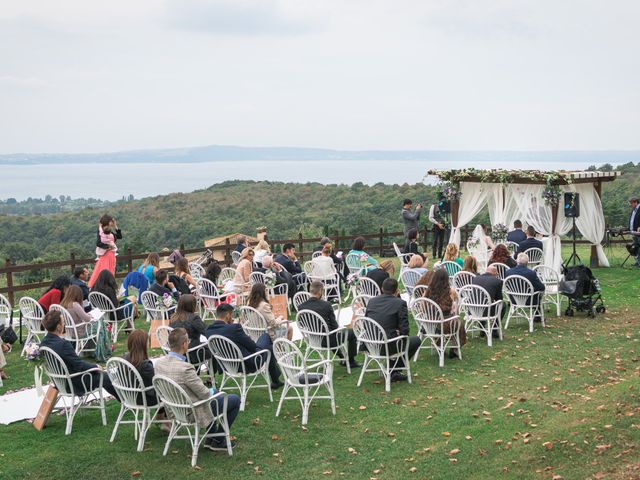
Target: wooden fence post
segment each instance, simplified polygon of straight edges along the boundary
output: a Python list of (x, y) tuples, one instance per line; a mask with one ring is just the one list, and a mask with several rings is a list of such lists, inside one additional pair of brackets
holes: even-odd
[(303, 247), (303, 236), (302, 232), (299, 232), (298, 238), (299, 244), (299, 252), (300, 260), (303, 261), (304, 261)]
[(379, 256), (382, 257), (383, 257), (383, 250), (384, 232), (382, 227), (380, 227), (379, 232)]
[[(12, 273), (13, 272), (9, 271), (6, 274), (7, 280), (8, 296), (9, 301), (12, 306), (13, 307), (15, 303), (15, 299), (13, 289), (13, 280)], [(7, 258), (6, 257), (5, 263), (5, 267), (10, 268), (12, 265), (11, 259)]]
[(130, 247), (128, 245), (125, 250), (127, 258), (128, 272), (134, 271), (133, 270), (133, 265), (132, 252)]
[(75, 259), (75, 254), (72, 250), (70, 253), (70, 264), (72, 275), (75, 270), (76, 266)]
[(231, 258), (230, 241), (228, 236), (225, 240), (225, 264), (227, 267), (231, 265)]
[(183, 242), (182, 241), (179, 248), (180, 253), (184, 256), (185, 247)]

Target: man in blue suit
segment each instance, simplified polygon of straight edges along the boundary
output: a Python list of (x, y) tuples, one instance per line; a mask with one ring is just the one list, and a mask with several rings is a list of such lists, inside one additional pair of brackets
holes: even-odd
[(507, 234), (507, 241), (513, 242), (519, 244), (528, 238), (522, 228), (522, 222), (519, 220), (515, 220), (513, 225), (514, 229)]
[[(279, 381), (280, 371), (273, 353), (273, 348), (271, 339), (267, 333), (262, 334), (255, 343), (246, 333), (240, 324), (234, 323), (233, 316), (234, 307), (228, 304), (219, 304), (216, 310), (216, 314), (217, 320), (204, 331), (207, 338), (213, 335), (220, 335), (230, 340), (237, 345), (240, 350), (243, 357), (245, 357), (263, 350), (268, 350), (271, 354), (269, 366), (269, 373), (272, 381), (271, 388), (276, 389), (284, 385)], [(256, 357), (245, 362), (245, 367), (247, 372), (255, 372), (260, 365), (255, 362)], [(266, 352), (260, 356), (264, 360), (266, 357)]]
[(543, 249), (543, 245), (541, 241), (535, 238), (536, 233), (533, 226), (529, 225), (526, 231), (526, 239), (519, 243), (519, 247), (516, 253), (524, 253), (528, 249), (533, 248), (537, 248), (541, 250)]
[[(527, 254), (523, 253), (519, 253), (517, 257), (517, 266), (509, 269), (505, 273), (505, 279), (511, 276), (516, 275), (524, 277), (531, 283), (536, 294), (533, 298), (533, 303), (539, 307), (545, 288), (544, 284), (540, 280), (536, 272), (528, 268), (529, 258)], [(541, 318), (538, 316), (534, 317), (534, 322), (540, 322)]]

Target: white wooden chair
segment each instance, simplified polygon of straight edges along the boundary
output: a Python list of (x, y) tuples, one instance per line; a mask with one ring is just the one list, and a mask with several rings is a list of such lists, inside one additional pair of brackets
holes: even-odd
[(163, 298), (151, 291), (142, 292), (141, 300), (146, 313), (146, 321), (149, 322), (152, 320), (161, 320), (164, 324), (168, 324), (169, 314), (169, 310), (163, 303)]
[(408, 269), (408, 264), (410, 260), (413, 255), (413, 253), (402, 253), (396, 242), (393, 242), (393, 245), (394, 251), (400, 263), (400, 273), (402, 273), (407, 267)]
[(493, 332), (497, 330), (500, 340), (503, 340), (502, 324), (501, 319), (504, 306), (504, 302), (500, 300), (492, 302), (490, 295), (483, 287), (476, 285), (469, 285), (462, 288), (459, 293), (460, 299), (460, 310), (464, 311), (465, 329), (467, 333), (475, 334), (477, 332), (484, 332), (487, 340), (487, 346), (492, 347)]
[(217, 306), (222, 300), (221, 296), (215, 284), (206, 278), (201, 278), (196, 281), (196, 290), (198, 298), (200, 302), (200, 306), (203, 312), (202, 317), (203, 321), (207, 320), (209, 317), (216, 318), (216, 313), (215, 313)]
[(424, 297), (426, 297), (428, 290), (428, 285), (416, 285), (413, 289), (412, 293), (410, 297), (409, 306), (410, 307), (413, 302), (418, 299)]
[(359, 283), (356, 290), (356, 295), (365, 295), (373, 297), (381, 295), (381, 290), (377, 283), (373, 280), (367, 277), (362, 277), (359, 279)]
[[(257, 388), (268, 388), (270, 401), (273, 402), (271, 386), (271, 381), (268, 370), (271, 353), (265, 349), (244, 357), (238, 346), (234, 342), (227, 338), (219, 335), (211, 335), (208, 340), (208, 345), (215, 359), (223, 374), (220, 386), (220, 390), (224, 390), (226, 384), (229, 380), (236, 385), (227, 388), (239, 389), (241, 401), (240, 410), (244, 411), (248, 392), (252, 387)], [(249, 372), (246, 366), (245, 362), (252, 362), (255, 367), (255, 372)], [(259, 384), (255, 381), (260, 377), (264, 380), (264, 384)]]
[(26, 322), (28, 333), (22, 351), (22, 355), (24, 355), (27, 345), (34, 342), (39, 344), (47, 333), (47, 332), (42, 326), (41, 322), (44, 317), (45, 313), (40, 304), (34, 299), (30, 297), (22, 297), (19, 301), (19, 307), (21, 319), (21, 324)]
[[(106, 364), (106, 371), (118, 396), (120, 403), (120, 410), (109, 442), (114, 442), (120, 424), (134, 424), (134, 438), (138, 441), (137, 452), (143, 451), (146, 434), (151, 424), (155, 423), (158, 412), (164, 405), (160, 402), (154, 405), (148, 405), (146, 394), (154, 391), (153, 385), (145, 387), (141, 376), (137, 369), (129, 362), (123, 358), (115, 357), (109, 359)], [(127, 413), (133, 414), (133, 420), (122, 420)]]
[(413, 290), (416, 284), (422, 275), (415, 270), (407, 269), (400, 274), (400, 280), (404, 286), (405, 290), (410, 296), (413, 294)]
[(551, 305), (556, 307), (556, 316), (559, 317), (561, 312), (561, 296), (559, 292), (559, 285), (560, 279), (558, 273), (551, 267), (543, 265), (538, 265), (532, 269), (537, 274), (541, 281), (545, 286), (545, 290), (543, 298), (543, 305)]
[(219, 285), (223, 285), (227, 282), (234, 279), (236, 274), (236, 270), (230, 267), (226, 267), (221, 270), (221, 271), (218, 277), (218, 283)]
[(519, 248), (519, 244), (515, 242), (509, 241), (504, 242), (504, 243), (507, 248), (509, 252), (514, 257)]
[(196, 280), (203, 277), (205, 274), (205, 270), (200, 263), (190, 262), (189, 265), (189, 272), (192, 277)]
[[(60, 311), (65, 325), (65, 335), (66, 339), (74, 343), (76, 354), (80, 356), (86, 353), (95, 353), (99, 335), (101, 322), (100, 321), (86, 322), (82, 324), (76, 324), (68, 310), (57, 304), (52, 304), (49, 311)], [(84, 327), (85, 332), (83, 334), (80, 327)]]
[(159, 344), (164, 354), (168, 354), (171, 351), (168, 338), (173, 328), (167, 325), (160, 325), (156, 330), (155, 334)]
[(495, 267), (497, 271), (497, 277), (504, 281), (505, 277), (506, 272), (509, 268), (509, 266), (503, 263), (496, 262), (491, 264), (491, 265)]
[[(191, 466), (196, 467), (199, 449), (205, 438), (221, 438), (226, 440), (226, 449), (229, 455), (233, 454), (227, 418), (227, 393), (219, 392), (209, 398), (195, 402), (193, 402), (183, 388), (168, 377), (157, 375), (153, 379), (153, 385), (159, 398), (167, 409), (173, 414), (170, 433), (163, 451), (163, 456), (167, 455), (171, 442), (175, 439), (189, 440), (192, 449)], [(223, 410), (214, 412), (214, 422), (222, 427), (222, 433), (211, 433), (198, 426), (195, 408), (206, 404), (208, 409), (210, 403), (219, 398), (223, 398)], [(177, 435), (182, 430), (187, 432), (183, 435)]]
[(524, 253), (528, 255), (529, 259), (528, 267), (532, 269), (537, 266), (541, 264), (543, 260), (543, 250), (536, 247), (527, 249)]
[(231, 254), (232, 263), (235, 267), (236, 266), (239, 264), (241, 256), (241, 252), (236, 251), (232, 251)]
[(322, 251), (317, 251), (312, 253), (312, 261), (315, 257), (316, 258), (322, 255)]
[(366, 270), (362, 263), (360, 259), (360, 255), (353, 253), (349, 253), (345, 258), (345, 263), (349, 270), (350, 274), (355, 274), (361, 276), (365, 274)]
[(13, 313), (12, 307), (9, 301), (5, 296), (0, 294), (0, 326), (8, 326), (10, 325)]
[(305, 261), (303, 264), (302, 270), (307, 276), (308, 277), (313, 275), (314, 265), (312, 261)]
[(366, 316), (366, 310), (368, 303), (373, 297), (368, 295), (361, 294), (356, 296), (352, 299), (351, 306), (354, 317), (362, 317)]
[(535, 292), (530, 281), (524, 277), (517, 275), (511, 275), (505, 279), (503, 286), (503, 291), (508, 297), (510, 301), (510, 306), (507, 318), (505, 322), (504, 329), (508, 328), (509, 323), (512, 318), (522, 318), (527, 320), (529, 324), (529, 331), (533, 333), (534, 323), (534, 318), (539, 315), (543, 327), (545, 326), (544, 319), (544, 310), (541, 303), (536, 300), (542, 292)]
[(296, 293), (293, 298), (293, 305), (295, 310), (298, 311), (300, 305), (311, 299), (311, 295), (309, 292), (305, 291), (301, 291)]
[[(96, 367), (85, 371), (70, 374), (66, 365), (57, 353), (47, 347), (40, 347), (40, 354), (44, 361), (43, 366), (45, 372), (58, 390), (58, 397), (61, 401), (66, 418), (65, 436), (71, 434), (74, 418), (77, 412), (82, 409), (96, 409), (101, 410), (102, 424), (106, 426), (106, 413), (102, 387), (103, 383), (102, 370)], [(83, 384), (83, 389), (77, 389), (73, 382), (76, 378)], [(94, 372), (98, 374), (96, 380), (93, 376)], [(97, 401), (97, 405), (92, 404)]]
[[(201, 375), (205, 368), (211, 384), (215, 386), (215, 372), (212, 358), (207, 358), (207, 353), (210, 353), (207, 342), (204, 342), (199, 345), (189, 348), (187, 352), (187, 357), (190, 363), (193, 364), (197, 374)], [(168, 340), (169, 335), (173, 328), (165, 325), (162, 325), (157, 328), (155, 333), (159, 344), (164, 353), (167, 354), (171, 351)]]
[(453, 279), (453, 286), (457, 293), (465, 286), (472, 284), (473, 280), (476, 277), (473, 273), (465, 271), (459, 271), (454, 274)]
[(255, 342), (259, 339), (261, 335), (267, 332), (268, 326), (267, 322), (263, 315), (257, 310), (249, 306), (240, 306), (238, 308), (239, 322), (246, 334)]
[[(445, 319), (441, 309), (435, 302), (427, 298), (418, 298), (412, 304), (410, 308), (418, 328), (418, 336), (421, 341), (420, 346), (416, 352), (413, 360), (417, 362), (421, 349), (435, 349), (439, 358), (439, 366), (444, 368), (445, 353), (448, 348), (454, 348), (458, 349), (459, 358), (461, 358), (461, 348), (459, 334), (460, 321), (459, 316), (455, 315)], [(447, 325), (449, 331), (445, 333), (445, 325)]]
[[(334, 362), (338, 356), (338, 352), (342, 353), (342, 358), (346, 364), (349, 375), (351, 371), (348, 359), (348, 332), (346, 327), (340, 327), (333, 330), (329, 330), (327, 323), (318, 313), (310, 310), (300, 310), (297, 315), (297, 325), (307, 345), (305, 354), (308, 356), (315, 351), (321, 359)], [(335, 346), (331, 346), (330, 340), (333, 336), (335, 340)]]
[(440, 263), (440, 268), (444, 268), (446, 270), (449, 277), (452, 278), (456, 273), (461, 271), (462, 269), (458, 263), (451, 261), (445, 261)]
[[(283, 338), (277, 338), (273, 344), (274, 355), (283, 373), (285, 382), (276, 413), (276, 417), (279, 416), (284, 400), (298, 400), (302, 408), (302, 425), (306, 425), (308, 421), (309, 410), (311, 403), (315, 400), (330, 400), (332, 413), (335, 417), (336, 411), (333, 383), (333, 365), (331, 361), (325, 359), (311, 364), (307, 364), (308, 359), (293, 342)], [(291, 389), (295, 395), (287, 396)], [(326, 389), (326, 395), (319, 394), (324, 390)]]
[[(385, 378), (385, 390), (389, 393), (391, 385), (391, 376), (394, 371), (406, 371), (408, 382), (412, 382), (408, 355), (409, 337), (404, 335), (388, 339), (385, 331), (378, 323), (367, 317), (358, 317), (354, 322), (353, 329), (360, 344), (364, 345), (365, 349), (364, 354), (365, 358), (357, 385), (361, 386), (364, 374), (368, 372), (379, 372)], [(399, 361), (404, 361), (404, 367), (397, 366)], [(373, 368), (368, 368), (371, 364)]]
[[(126, 304), (119, 306), (114, 305), (110, 299), (105, 295), (99, 292), (90, 292), (88, 298), (91, 306), (102, 311), (104, 315), (103, 319), (107, 324), (111, 326), (111, 331), (112, 343), (117, 343), (118, 335), (122, 328), (129, 329), (133, 327), (134, 321), (135, 309), (133, 304)], [(123, 319), (118, 319), (118, 312), (122, 312)]]

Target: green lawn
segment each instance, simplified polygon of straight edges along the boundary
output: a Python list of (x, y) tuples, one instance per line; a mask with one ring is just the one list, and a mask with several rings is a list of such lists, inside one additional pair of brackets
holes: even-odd
[[(276, 403), (269, 403), (266, 391), (251, 392), (246, 411), (240, 414), (231, 431), (239, 439), (233, 457), (201, 450), (197, 469), (191, 468), (187, 443), (175, 442), (166, 458), (161, 456), (165, 438), (157, 428), (150, 431), (144, 452), (136, 454), (132, 426), (123, 426), (114, 444), (107, 442), (119, 407), (114, 401), (108, 405), (108, 427), (102, 427), (96, 411), (77, 417), (71, 437), (64, 436), (64, 417), (55, 415), (42, 433), (25, 422), (0, 427), (0, 478), (171, 478), (375, 478), (386, 479), (409, 478), (557, 478), (640, 478), (640, 270), (613, 268), (594, 271), (601, 282), (608, 313), (591, 320), (579, 314), (572, 318), (547, 317), (547, 327), (529, 334), (524, 324), (512, 324), (502, 341), (489, 348), (481, 338), (471, 339), (463, 350), (463, 361), (446, 361), (445, 368), (439, 368), (435, 357), (424, 354), (412, 367), (414, 384), (393, 384), (389, 395), (374, 373), (366, 376), (361, 388), (356, 387), (358, 371), (349, 376), (342, 367), (336, 366), (335, 379), (338, 410), (334, 418), (326, 401), (312, 406), (308, 428), (300, 428), (299, 405), (289, 402), (280, 418), (275, 417)], [(11, 377), (0, 392), (32, 384), (32, 369), (13, 352), (6, 370)], [(614, 266), (623, 258), (619, 250)], [(124, 353), (121, 344), (116, 354)]]

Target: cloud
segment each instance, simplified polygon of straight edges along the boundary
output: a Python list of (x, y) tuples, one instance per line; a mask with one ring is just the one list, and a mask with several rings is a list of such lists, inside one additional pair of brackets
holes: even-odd
[(52, 85), (44, 79), (33, 77), (22, 77), (7, 75), (3, 75), (5, 76), (0, 76), (0, 86), (9, 87), (25, 88), (38, 89), (50, 87)]
[(169, 0), (167, 3), (166, 18), (169, 25), (177, 29), (211, 34), (248, 36), (267, 35), (298, 35), (312, 32), (319, 29), (318, 23), (312, 22), (307, 18), (303, 19), (286, 11), (273, 0)]

